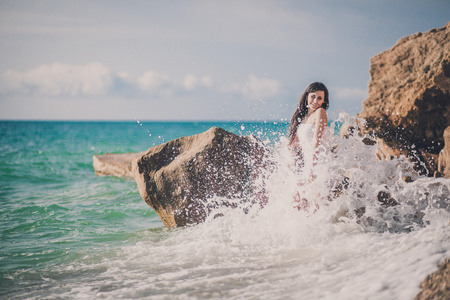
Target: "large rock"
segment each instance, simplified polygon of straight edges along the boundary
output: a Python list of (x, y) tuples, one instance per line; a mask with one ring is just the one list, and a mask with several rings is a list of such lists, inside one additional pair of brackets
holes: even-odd
[(238, 136), (217, 127), (213, 127), (208, 131), (194, 136), (184, 137), (150, 148), (145, 154), (133, 162), (133, 172), (141, 196), (158, 214), (164, 224), (169, 227), (182, 226), (203, 222), (216, 204), (222, 205), (237, 206), (240, 201), (256, 201), (251, 197), (254, 193), (253, 179), (257, 174), (257, 170), (262, 161), (263, 149), (253, 138)]
[(443, 132), (450, 124), (450, 22), (443, 27), (431, 30), (425, 33), (417, 33), (399, 40), (394, 47), (375, 56), (371, 60), (369, 90), (368, 98), (363, 102), (363, 110), (358, 116), (367, 120), (367, 130), (375, 133), (380, 142), (380, 153), (384, 156), (397, 156), (402, 154), (416, 160), (423, 173), (433, 174), (437, 167), (436, 163), (439, 151), (443, 148), (444, 144)]

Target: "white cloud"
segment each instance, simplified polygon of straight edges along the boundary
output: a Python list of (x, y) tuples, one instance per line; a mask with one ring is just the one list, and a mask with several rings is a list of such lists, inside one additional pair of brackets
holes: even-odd
[(202, 76), (200, 79), (201, 84), (204, 86), (208, 87), (212, 87), (213, 83), (213, 81), (211, 77), (209, 76)]
[(126, 82), (132, 81), (132, 78), (128, 72), (119, 72), (115, 75), (117, 75), (117, 77), (124, 81), (128, 81)]
[(222, 92), (227, 93), (234, 93), (238, 98), (242, 97), (246, 99), (253, 100), (257, 100), (262, 103), (266, 103), (266, 100), (271, 100), (268, 102), (278, 101), (274, 98), (280, 97), (283, 91), (281, 83), (275, 79), (263, 77), (261, 78), (254, 75), (249, 75), (248, 80), (245, 84), (235, 82), (231, 84), (228, 88), (222, 88)]
[(189, 75), (186, 75), (183, 81), (183, 86), (186, 90), (191, 91), (201, 87), (212, 87), (213, 82), (211, 77), (210, 76), (206, 76), (198, 77), (192, 74), (187, 74)]
[[(98, 61), (82, 65), (55, 63), (41, 66), (24, 72), (9, 70), (2, 74), (0, 84), (0, 94), (36, 96), (44, 95), (58, 97), (99, 96), (139, 97), (143, 97), (147, 94), (167, 97), (177, 95), (183, 97), (186, 91), (191, 95), (200, 97), (202, 91), (209, 90), (213, 92), (222, 93), (223, 91), (216, 90), (211, 76), (188, 74), (178, 81), (167, 75), (151, 70), (145, 72), (138, 77), (123, 71), (115, 73)], [(279, 81), (271, 78), (249, 75), (247, 82), (234, 84), (224, 91), (234, 93), (241, 97), (249, 99), (265, 100), (279, 96), (281, 91), (281, 85)]]
[(144, 91), (151, 92), (156, 92), (171, 85), (171, 80), (169, 76), (152, 71), (147, 71), (141, 76), (137, 79), (137, 82), (140, 89)]
[(248, 81), (243, 85), (238, 83), (234, 83), (228, 88), (223, 90), (226, 92), (229, 92), (243, 95), (244, 97), (261, 100), (269, 98), (273, 98), (279, 96), (281, 92), (281, 86), (280, 82), (275, 79), (267, 78), (260, 78), (250, 74)]
[(2, 91), (9, 93), (29, 94), (62, 95), (67, 95), (71, 96), (80, 95), (98, 95), (103, 94), (111, 87), (113, 80), (113, 74), (104, 65), (99, 62), (95, 62), (84, 65), (73, 65), (69, 64), (55, 63), (48, 65), (42, 65), (34, 69), (23, 72), (12, 70), (8, 70), (2, 74)]
[(250, 77), (249, 81), (247, 85), (248, 89), (248, 91), (256, 96), (256, 97), (261, 98), (267, 98), (274, 97), (278, 95), (280, 91), (280, 84), (277, 80), (268, 78), (259, 78), (253, 75), (250, 75)]
[(137, 95), (148, 94), (156, 94), (168, 96), (178, 92), (182, 92), (186, 91), (193, 92), (201, 88), (213, 88), (213, 79), (209, 76), (196, 76), (192, 74), (186, 75), (183, 80), (179, 81), (174, 80), (168, 75), (149, 70), (137, 77), (129, 74), (128, 72), (112, 72), (100, 62), (95, 62), (84, 65), (79, 65), (56, 63), (46, 65), (42, 65), (36, 68), (22, 72), (14, 70), (8, 70), (1, 75), (0, 86), (0, 94), (40, 95), (57, 96), (98, 96), (107, 94), (133, 97)]

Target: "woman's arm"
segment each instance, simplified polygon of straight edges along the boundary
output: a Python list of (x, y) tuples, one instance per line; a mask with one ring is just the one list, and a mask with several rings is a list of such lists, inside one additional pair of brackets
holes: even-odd
[(299, 140), (297, 134), (295, 134), (292, 141), (289, 146), (290, 146), (290, 148), (293, 153), (296, 152), (299, 147)]

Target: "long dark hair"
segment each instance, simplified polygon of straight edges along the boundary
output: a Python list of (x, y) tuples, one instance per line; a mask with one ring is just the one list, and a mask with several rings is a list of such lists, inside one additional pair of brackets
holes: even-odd
[(307, 103), (307, 99), (309, 94), (317, 91), (324, 91), (324, 101), (321, 107), (326, 110), (329, 106), (329, 95), (328, 90), (324, 84), (320, 82), (314, 82), (309, 85), (299, 99), (297, 107), (291, 119), (289, 130), (289, 146), (294, 142), (297, 131), (298, 126), (304, 119), (308, 111)]

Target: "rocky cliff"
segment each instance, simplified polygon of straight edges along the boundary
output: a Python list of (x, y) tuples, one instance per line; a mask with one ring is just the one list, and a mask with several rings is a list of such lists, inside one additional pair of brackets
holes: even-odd
[(450, 123), (450, 22), (443, 27), (431, 30), (425, 33), (417, 33), (399, 40), (395, 46), (375, 56), (371, 60), (369, 90), (368, 98), (363, 102), (363, 111), (357, 116), (365, 119), (367, 123), (366, 130), (374, 133), (379, 140), (380, 152), (384, 157), (404, 155), (417, 162), (417, 167), (420, 172), (431, 175), (438, 169), (437, 162), (439, 153), (444, 147), (444, 131)]

